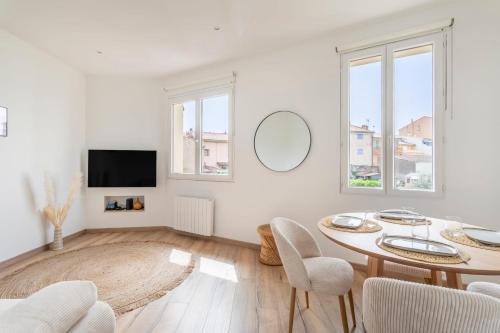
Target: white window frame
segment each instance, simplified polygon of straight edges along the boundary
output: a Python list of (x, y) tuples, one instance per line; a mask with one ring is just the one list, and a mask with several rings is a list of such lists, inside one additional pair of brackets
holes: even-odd
[[(211, 181), (233, 181), (234, 173), (234, 88), (232, 84), (225, 84), (223, 85), (216, 85), (182, 93), (168, 98), (170, 126), (170, 145), (169, 174), (169, 178), (173, 179), (186, 180)], [(221, 96), (228, 95), (228, 174), (224, 175), (202, 174), (202, 160), (204, 152), (202, 146), (202, 100), (211, 97)], [(174, 130), (173, 132), (174, 117), (173, 106), (176, 104), (181, 104), (189, 101), (195, 101), (195, 117), (196, 121), (195, 128), (196, 137), (195, 144), (195, 174), (189, 174), (177, 173), (173, 171), (174, 151)]]
[[(364, 49), (341, 54), (341, 173), (340, 177), (341, 183), (341, 192), (346, 193), (425, 197), (434, 196), (442, 196), (445, 190), (444, 177), (444, 126), (445, 114), (450, 108), (451, 95), (450, 91), (451, 65), (451, 48), (449, 44), (451, 31), (445, 30), (417, 37), (410, 38)], [(393, 52), (400, 50), (429, 44), (433, 44), (434, 103), (433, 118), (434, 125), (433, 132), (433, 190), (402, 190), (394, 187), (394, 161), (393, 122), (394, 116), (393, 93), (393, 79), (394, 73)], [(349, 187), (349, 149), (350, 145), (349, 108), (349, 61), (368, 58), (373, 56), (381, 56), (382, 106), (381, 132), (382, 136), (381, 149), (383, 155), (381, 168), (382, 176), (382, 188), (356, 187)]]

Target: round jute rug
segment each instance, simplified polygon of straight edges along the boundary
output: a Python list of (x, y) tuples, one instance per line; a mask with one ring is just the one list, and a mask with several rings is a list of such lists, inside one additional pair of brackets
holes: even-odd
[(133, 241), (131, 242), (122, 242), (93, 246), (70, 251), (41, 260), (24, 267), (5, 277), (0, 280), (0, 298), (24, 298), (44, 287), (56, 282), (71, 280), (89, 280), (94, 282), (98, 289), (99, 299), (111, 305), (117, 315), (133, 310), (161, 297), (177, 286), (187, 277), (194, 267), (194, 261), (189, 253), (174, 248), (172, 244), (154, 241)]

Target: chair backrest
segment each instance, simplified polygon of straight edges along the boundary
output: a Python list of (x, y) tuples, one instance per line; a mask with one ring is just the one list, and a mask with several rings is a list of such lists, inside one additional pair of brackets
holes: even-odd
[(310, 290), (310, 281), (302, 259), (304, 258), (321, 256), (321, 252), (318, 245), (308, 230), (303, 227), (294, 221), (283, 217), (276, 217), (271, 222), (271, 229), (277, 245), (280, 256), (282, 262), (289, 281), (292, 286), (301, 289)]
[(476, 293), (384, 278), (370, 278), (365, 281), (363, 288), (363, 323), (368, 333), (389, 333), (404, 332), (417, 333), (438, 332), (471, 333), (476, 332), (487, 333), (500, 332), (500, 300)]
[(490, 296), (495, 298), (500, 299), (500, 285), (495, 283), (485, 282), (476, 281), (476, 282), (469, 283), (467, 287), (467, 291), (475, 292)]

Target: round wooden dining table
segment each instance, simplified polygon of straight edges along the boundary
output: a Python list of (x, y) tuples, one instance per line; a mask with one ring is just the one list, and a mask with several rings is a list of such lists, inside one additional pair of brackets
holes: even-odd
[[(442, 271), (446, 276), (446, 283), (449, 288), (463, 289), (461, 274), (488, 275), (500, 275), (500, 252), (463, 245), (449, 241), (441, 236), (440, 231), (446, 228), (447, 220), (428, 218), (432, 223), (429, 228), (429, 239), (450, 244), (470, 255), (471, 259), (467, 263), (453, 264), (436, 264), (405, 258), (384, 250), (377, 245), (375, 241), (383, 235), (381, 234), (411, 236), (411, 226), (382, 221), (374, 217), (375, 213), (368, 213), (367, 220), (376, 222), (383, 227), (381, 231), (369, 233), (355, 233), (335, 230), (324, 226), (322, 222), (326, 217), (318, 221), (318, 228), (326, 237), (341, 246), (351, 250), (368, 256), (367, 276), (372, 277), (383, 276), (384, 261), (388, 261), (431, 270), (431, 282), (436, 285), (441, 285)], [(345, 213), (341, 215), (357, 216), (361, 218), (365, 218), (365, 213)], [(425, 233), (426, 225), (415, 227), (419, 234)], [(463, 226), (474, 227), (470, 225)]]

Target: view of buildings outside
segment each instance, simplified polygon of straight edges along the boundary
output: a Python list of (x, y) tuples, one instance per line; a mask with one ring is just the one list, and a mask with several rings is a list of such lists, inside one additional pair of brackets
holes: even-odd
[(394, 148), (394, 185), (395, 189), (411, 190), (415, 189), (422, 190), (432, 190), (434, 186), (433, 181), (433, 66), (433, 52), (432, 45), (426, 45), (394, 52)]
[(351, 124), (350, 127), (350, 159), (351, 181), (351, 186), (358, 186), (381, 187), (382, 150), (381, 149), (381, 136), (374, 131), (369, 129), (367, 125), (356, 126)]
[(350, 62), (349, 93), (349, 114), (350, 120), (349, 153), (350, 187), (364, 187), (381, 188), (383, 183), (382, 175), (383, 161), (382, 138), (381, 134), (382, 124), (382, 56), (374, 56), (368, 58), (352, 61)]
[(206, 98), (202, 100), (202, 136), (201, 159), (202, 173), (207, 174), (227, 175), (229, 172), (228, 168), (229, 156), (229, 144), (228, 140), (229, 120), (229, 95), (223, 95)]
[(196, 151), (197, 136), (195, 131), (196, 125), (196, 101), (191, 101), (174, 105), (173, 148), (174, 152), (173, 165), (173, 172), (185, 174), (195, 174), (196, 170), (196, 156), (199, 154), (202, 174), (227, 175), (229, 171), (228, 169), (229, 157), (229, 137), (228, 133), (229, 117), (229, 100), (227, 95), (206, 98), (201, 100), (201, 144), (199, 153)]
[(0, 107), (0, 136), (7, 136), (7, 109), (3, 107)]
[(432, 189), (433, 156), (433, 147), (432, 138), (433, 134), (432, 117), (426, 116), (420, 118), (399, 129), (399, 135), (395, 137), (394, 147), (395, 151), (394, 170), (395, 168), (395, 187), (399, 189)]
[(172, 148), (173, 152), (172, 161), (172, 172), (179, 174), (195, 174), (195, 146), (196, 135), (195, 131), (196, 111), (196, 101), (187, 101), (181, 104), (174, 104), (172, 110), (173, 114), (172, 121)]
[[(394, 52), (394, 126), (393, 141), (394, 159), (394, 177), (393, 182), (394, 188), (404, 190), (433, 190), (433, 88), (432, 45), (427, 45)], [(350, 183), (351, 187), (382, 187), (382, 174), (383, 166), (381, 126), (382, 113), (381, 106), (381, 60), (379, 56), (351, 62), (350, 71), (350, 132), (349, 145)]]
[[(399, 134), (395, 137), (394, 150), (395, 187), (399, 189), (432, 189), (432, 117), (424, 116), (397, 130)], [(381, 187), (382, 154), (381, 147), (381, 135), (369, 130), (367, 125), (356, 126), (350, 125), (350, 151), (351, 185), (357, 186)]]
[(228, 137), (228, 133), (222, 133), (204, 132), (203, 134), (202, 161), (203, 173), (208, 174), (221, 174), (225, 175), (228, 174), (229, 150)]
[[(228, 147), (228, 133), (222, 133), (202, 132), (203, 139), (202, 154), (202, 173), (207, 174), (221, 174), (223, 175), (228, 173), (228, 156), (229, 152)], [(195, 171), (195, 151), (196, 147), (195, 140), (195, 132), (191, 129), (184, 133), (183, 140), (183, 163), (184, 167), (183, 172), (187, 174), (193, 174)]]

